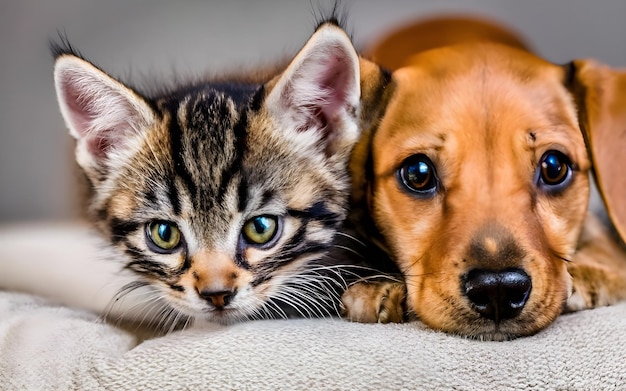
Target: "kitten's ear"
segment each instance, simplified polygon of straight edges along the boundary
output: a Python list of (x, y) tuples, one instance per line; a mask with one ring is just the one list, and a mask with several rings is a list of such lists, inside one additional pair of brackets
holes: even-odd
[(77, 140), (76, 157), (78, 162), (88, 175), (95, 172), (106, 172), (114, 155), (118, 161), (138, 147), (143, 131), (154, 122), (155, 115), (151, 108), (139, 95), (88, 62), (73, 55), (66, 54), (57, 58), (54, 69), (55, 84), (60, 110), (71, 135)]
[(320, 26), (282, 74), (275, 80), (266, 100), (266, 107), (283, 132), (293, 132), (306, 135), (305, 142), (322, 145), (329, 156), (339, 152), (349, 151), (359, 136), (358, 111), (360, 95), (359, 72), (359, 58), (347, 34), (339, 27), (331, 23), (327, 23)]

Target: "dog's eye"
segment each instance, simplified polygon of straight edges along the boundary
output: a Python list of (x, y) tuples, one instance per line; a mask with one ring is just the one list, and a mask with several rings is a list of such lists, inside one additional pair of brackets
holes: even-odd
[(568, 183), (571, 176), (571, 163), (568, 157), (559, 151), (552, 150), (545, 153), (540, 160), (539, 171), (539, 177), (540, 183), (546, 186), (555, 187), (555, 190), (560, 190), (564, 184)]
[(417, 154), (406, 159), (398, 171), (398, 177), (401, 184), (410, 191), (423, 195), (430, 195), (436, 192), (437, 188), (437, 181), (434, 166), (430, 159), (425, 154)]

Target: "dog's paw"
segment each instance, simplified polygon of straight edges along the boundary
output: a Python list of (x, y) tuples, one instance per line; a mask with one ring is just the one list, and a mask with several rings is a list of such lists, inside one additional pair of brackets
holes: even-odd
[(566, 302), (564, 312), (570, 312), (610, 305), (626, 298), (626, 277), (623, 271), (617, 271), (602, 265), (578, 264), (573, 262), (568, 265), (568, 271), (572, 278), (572, 293)]
[(564, 311), (569, 312), (610, 305), (626, 298), (626, 252), (620, 243), (615, 240), (600, 221), (592, 215), (589, 215), (585, 223), (577, 251), (571, 261), (567, 263), (567, 269), (571, 277), (572, 288), (570, 296), (566, 302)]
[(342, 316), (351, 321), (366, 323), (401, 323), (404, 318), (404, 304), (406, 297), (406, 288), (405, 283), (384, 281), (385, 282), (361, 282), (354, 284), (347, 289), (342, 296)]

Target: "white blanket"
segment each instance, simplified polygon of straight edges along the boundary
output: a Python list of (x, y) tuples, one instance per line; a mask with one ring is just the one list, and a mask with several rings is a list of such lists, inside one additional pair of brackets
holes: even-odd
[[(54, 304), (34, 296), (0, 290), (0, 390), (76, 389), (141, 390), (175, 389), (230, 390), (286, 389), (380, 390), (384, 389), (527, 390), (549, 389), (586, 390), (626, 390), (626, 303), (562, 316), (550, 327), (534, 336), (506, 342), (472, 341), (426, 329), (419, 323), (397, 325), (359, 324), (329, 319), (323, 320), (258, 321), (229, 326), (205, 326), (142, 341), (133, 333), (101, 322), (89, 312)], [(0, 230), (0, 287), (17, 289), (16, 268), (29, 266), (27, 253), (18, 263), (10, 256), (18, 241), (5, 230)], [(89, 252), (84, 245), (70, 246), (56, 232), (57, 238), (49, 244), (60, 246), (56, 254), (49, 248), (46, 253), (57, 256), (77, 250)], [(33, 281), (40, 277), (37, 269), (29, 268)], [(76, 234), (76, 227), (64, 230), (72, 236)]]

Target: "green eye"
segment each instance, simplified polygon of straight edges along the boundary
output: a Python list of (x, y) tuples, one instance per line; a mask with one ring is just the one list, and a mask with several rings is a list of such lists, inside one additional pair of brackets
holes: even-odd
[(253, 245), (263, 245), (268, 243), (275, 237), (278, 230), (278, 217), (264, 215), (262, 216), (258, 216), (251, 219), (246, 222), (242, 230), (242, 235), (247, 242)]
[(179, 245), (181, 238), (181, 233), (175, 224), (169, 222), (159, 221), (148, 223), (147, 229), (148, 237), (151, 243), (155, 245), (160, 250), (170, 251)]

